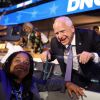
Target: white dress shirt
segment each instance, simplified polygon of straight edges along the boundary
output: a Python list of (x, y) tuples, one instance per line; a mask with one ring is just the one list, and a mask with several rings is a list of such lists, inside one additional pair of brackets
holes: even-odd
[[(72, 41), (72, 43), (71, 41), (73, 55), (73, 68), (74, 70), (78, 70), (79, 72), (80, 69), (77, 56), (76, 51), (76, 42), (75, 33)], [(93, 60), (96, 64), (97, 63), (99, 62), (99, 57), (97, 53), (93, 53), (95, 56)], [(66, 64), (67, 56), (64, 57), (64, 61)], [(67, 49), (68, 45), (66, 45), (66, 47)], [(64, 55), (69, 55), (67, 54), (69, 53), (66, 54)], [(65, 51), (65, 53), (66, 53), (66, 52)]]

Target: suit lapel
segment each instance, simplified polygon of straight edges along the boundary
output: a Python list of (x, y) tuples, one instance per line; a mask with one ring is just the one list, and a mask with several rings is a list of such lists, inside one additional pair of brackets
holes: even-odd
[[(84, 30), (80, 29), (82, 30), (77, 29), (79, 30), (76, 29), (75, 31), (76, 37), (76, 50), (77, 54), (81, 53), (84, 49), (84, 51), (89, 51), (90, 53), (91, 40), (92, 42), (91, 38), (92, 40), (92, 33), (88, 33), (91, 31)], [(87, 38), (88, 37), (90, 38)]]
[(76, 53), (78, 54), (82, 52), (83, 48), (82, 36), (79, 36), (82, 34), (77, 31), (75, 31), (76, 36), (75, 34), (76, 42)]

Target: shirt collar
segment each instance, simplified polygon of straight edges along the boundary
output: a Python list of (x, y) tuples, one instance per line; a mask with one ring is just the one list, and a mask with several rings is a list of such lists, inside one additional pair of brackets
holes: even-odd
[(71, 43), (71, 45), (75, 45), (76, 44), (76, 40), (75, 35), (74, 33), (73, 39)]

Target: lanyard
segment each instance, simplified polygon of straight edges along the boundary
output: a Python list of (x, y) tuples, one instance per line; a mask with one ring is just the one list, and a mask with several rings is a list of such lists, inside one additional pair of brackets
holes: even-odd
[(16, 100), (22, 100), (22, 89), (23, 91), (22, 84), (19, 89), (19, 90), (12, 89), (14, 90), (12, 90), (12, 94), (14, 94), (16, 98)]

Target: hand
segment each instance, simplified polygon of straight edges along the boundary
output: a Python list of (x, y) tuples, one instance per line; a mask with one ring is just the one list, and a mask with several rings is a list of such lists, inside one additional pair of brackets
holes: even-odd
[(79, 62), (83, 64), (86, 64), (89, 60), (94, 58), (94, 54), (89, 52), (83, 51), (82, 53), (78, 55), (79, 59)]
[(42, 61), (45, 62), (47, 59), (48, 56), (48, 59), (51, 59), (51, 56), (49, 51), (45, 51), (43, 52), (42, 52), (40, 56)]
[(78, 99), (79, 97), (80, 96), (84, 96), (85, 95), (83, 91), (84, 89), (78, 86), (71, 82), (67, 82), (66, 85), (69, 95), (72, 97), (72, 93), (73, 91), (76, 95)]

